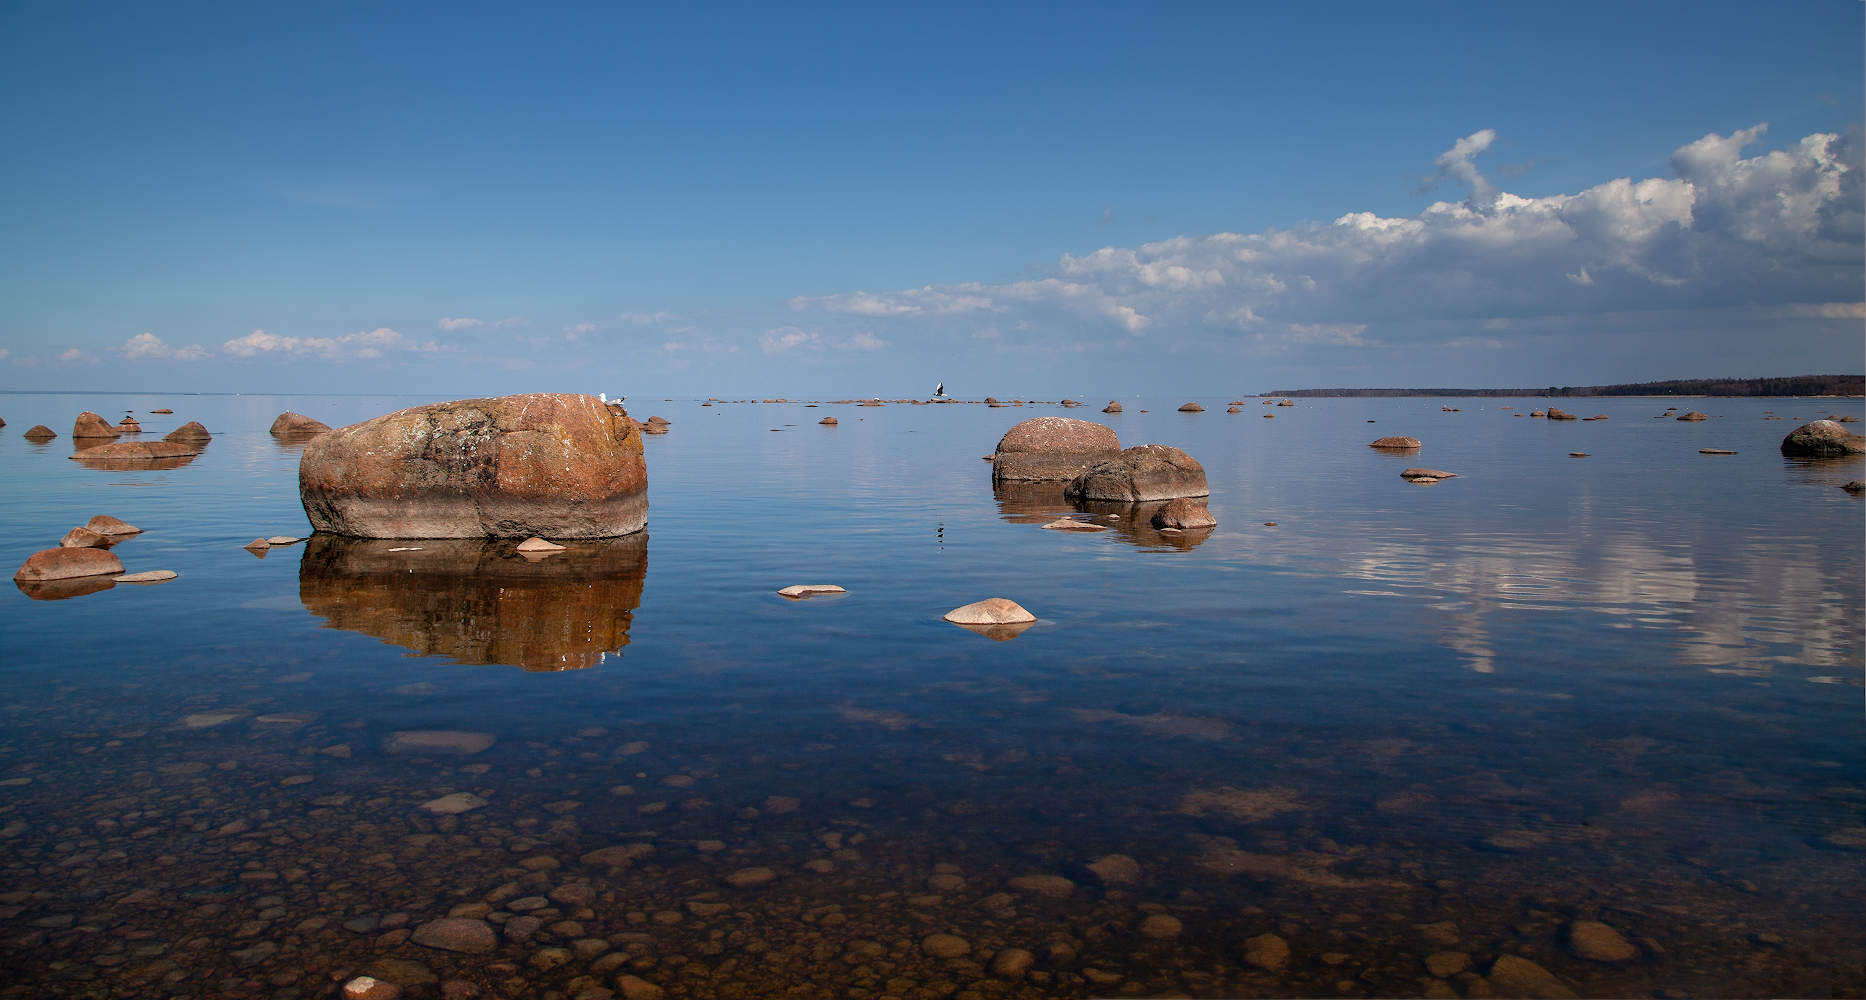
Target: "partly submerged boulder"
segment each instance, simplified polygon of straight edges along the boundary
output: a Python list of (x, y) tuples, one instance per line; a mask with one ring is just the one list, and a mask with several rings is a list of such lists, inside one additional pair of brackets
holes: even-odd
[[(1677, 417), (1676, 419), (1680, 421), (1692, 421), (1690, 422), (1709, 420), (1707, 415), (1697, 411), (1691, 411)], [(1552, 410), (1549, 416), (1553, 417), (1554, 414)]]
[(29, 441), (38, 442), (48, 441), (56, 438), (58, 434), (42, 424), (34, 426), (26, 431), (23, 436)]
[(198, 449), (188, 444), (163, 440), (159, 441), (137, 441), (117, 442), (88, 449), (69, 456), (71, 459), (89, 463), (149, 462), (153, 461), (191, 458), (199, 454)]
[(13, 576), (19, 582), (39, 582), (98, 576), (123, 576), (124, 567), (117, 556), (102, 548), (78, 547), (59, 547), (33, 553)]
[(1554, 420), (1574, 420), (1579, 419), (1577, 415), (1561, 410), (1551, 405), (1546, 414), (1547, 419)]
[(318, 420), (287, 410), (276, 418), (270, 429), (270, 433), (275, 437), (288, 438), (302, 438), (321, 434), (330, 430), (329, 426)]
[(1372, 448), (1386, 450), (1413, 450), (1422, 447), (1419, 439), (1406, 436), (1388, 436), (1375, 440), (1368, 445)]
[(207, 442), (212, 436), (199, 421), (191, 421), (163, 436), (163, 441), (189, 444)]
[(1040, 417), (1017, 423), (1001, 438), (993, 457), (993, 480), (1064, 481), (1072, 479), (1093, 464), (1115, 457), (1121, 450), (1117, 435), (1107, 426), (1089, 421), (1055, 417)]
[(1436, 480), (1458, 477), (1458, 474), (1438, 470), (1423, 468), (1408, 468), (1400, 473), (1401, 478), (1411, 480), (1430, 478)]
[(300, 463), (301, 500), (316, 530), (367, 538), (603, 538), (633, 533), (644, 527), (647, 511), (646, 472), (639, 430), (623, 408), (581, 394), (530, 394), (418, 406), (319, 435), (307, 445)]
[(114, 438), (119, 436), (119, 431), (111, 426), (100, 415), (86, 410), (78, 416), (74, 424), (73, 437), (78, 438)]
[(1179, 449), (1162, 445), (1142, 445), (1123, 450), (1118, 456), (1091, 466), (1071, 480), (1064, 493), (1069, 498), (1132, 501), (1164, 500), (1179, 497), (1197, 497), (1210, 495), (1202, 465)]
[(1181, 412), (1204, 412), (1204, 407), (1195, 402), (1188, 402), (1177, 408)]
[(106, 536), (125, 536), (143, 533), (141, 529), (113, 516), (99, 514), (90, 518), (85, 527), (90, 530)]
[(1109, 404), (1103, 408), (1102, 412), (1107, 413), (1119, 413), (1123, 412), (1122, 405), (1117, 401), (1111, 400)]
[(1205, 505), (1186, 498), (1175, 498), (1153, 514), (1150, 520), (1151, 525), (1156, 528), (1201, 529), (1215, 526), (1216, 520)]
[(1809, 422), (1795, 429), (1784, 438), (1780, 446), (1781, 455), (1792, 457), (1830, 457), (1851, 454), (1859, 454), (1866, 450), (1866, 438), (1850, 432), (1836, 421), (1823, 419)]

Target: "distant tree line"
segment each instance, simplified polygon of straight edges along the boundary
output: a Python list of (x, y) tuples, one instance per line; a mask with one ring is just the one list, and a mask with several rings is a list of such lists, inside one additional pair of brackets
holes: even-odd
[(1698, 379), (1626, 384), (1512, 389), (1411, 388), (1326, 389), (1280, 390), (1263, 395), (1289, 397), (1593, 397), (1618, 396), (1759, 396), (1782, 397), (1805, 396), (1866, 396), (1866, 375), (1808, 375), (1790, 377), (1743, 379)]

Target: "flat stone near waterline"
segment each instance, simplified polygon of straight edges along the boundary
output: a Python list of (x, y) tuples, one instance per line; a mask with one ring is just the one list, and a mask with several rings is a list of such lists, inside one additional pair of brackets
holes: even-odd
[(283, 546), (293, 544), (304, 540), (302, 537), (279, 535), (267, 538), (266, 541), (269, 546)]
[(156, 570), (133, 573), (113, 578), (113, 582), (135, 584), (151, 584), (165, 582), (176, 579), (178, 575), (175, 571), (163, 570)]
[(564, 551), (566, 547), (534, 536), (518, 544), (515, 549), (520, 552), (553, 552)]
[(837, 594), (846, 593), (845, 588), (835, 585), (791, 585), (776, 591), (781, 596), (796, 600), (802, 600), (818, 594)]
[(1077, 520), (1066, 518), (1061, 518), (1055, 521), (1041, 526), (1041, 529), (1076, 532), (1098, 532), (1107, 530), (1105, 527)]

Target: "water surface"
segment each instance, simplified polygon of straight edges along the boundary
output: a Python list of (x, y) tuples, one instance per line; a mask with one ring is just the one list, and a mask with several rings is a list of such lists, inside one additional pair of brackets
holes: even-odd
[[(1865, 474), (1861, 461), (1788, 461), (1776, 447), (1797, 419), (1862, 414), (1860, 400), (1683, 400), (1713, 419), (1683, 424), (1652, 399), (1556, 401), (1601, 421), (1527, 418), (1537, 400), (1326, 399), (1179, 414), (1179, 400), (1126, 399), (1122, 415), (1075, 409), (1133, 443), (1175, 444), (1205, 464), (1218, 528), (1173, 537), (1145, 525), (1147, 510), (1069, 504), (1057, 489), (993, 489), (987, 456), (1005, 429), (1057, 405), (804, 405), (631, 399), (632, 415), (668, 417), (671, 433), (645, 438), (651, 486), (648, 530), (533, 563), (501, 543), (353, 541), (326, 537), (252, 554), (253, 537), (310, 534), (295, 492), (298, 449), (265, 433), (286, 408), (341, 426), (429, 398), (0, 394), (0, 555), (15, 565), (98, 512), (146, 529), (114, 549), (129, 570), (177, 570), (171, 584), (6, 595), (0, 839), (10, 892), (0, 896), (0, 967), (30, 995), (321, 996), (359, 968), (404, 980), (413, 994), (588, 995), (651, 984), (677, 997), (1482, 996), (1524, 989), (1499, 958), (1526, 958), (1580, 996), (1827, 995), (1860, 989), (1866, 775), (1862, 717), (1862, 500), (1838, 487)], [(70, 422), (82, 410), (141, 418), (147, 439), (197, 419), (217, 435), (202, 455), (172, 469), (96, 469), (71, 459)], [(475, 903), (510, 930), (493, 953), (425, 948), (399, 932)], [(953, 607), (994, 596), (1015, 599), (1042, 620), (1003, 642), (940, 621)], [(1575, 941), (1593, 921), (1612, 927), (1633, 953), (1610, 963)], [(839, 583), (848, 594), (792, 603), (773, 592), (792, 583)], [(420, 803), (468, 790), (489, 804), (440, 818)], [(1383, 454), (1364, 445), (1384, 434), (1420, 437), (1418, 454)], [(552, 893), (528, 938), (509, 903)], [(1460, 473), (1431, 487), (1398, 478), (1415, 464)], [(1109, 526), (1089, 534), (1042, 530), (1058, 514)], [(436, 731), (485, 735), (438, 745), (395, 735)], [(1012, 948), (1032, 953), (1028, 970), (989, 972)], [(19, 437), (37, 422), (63, 435), (40, 446)]]

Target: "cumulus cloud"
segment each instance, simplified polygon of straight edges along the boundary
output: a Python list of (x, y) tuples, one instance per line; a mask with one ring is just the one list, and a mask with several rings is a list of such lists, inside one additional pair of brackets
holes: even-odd
[(584, 336), (596, 331), (597, 327), (593, 324), (587, 323), (582, 323), (564, 328), (565, 338), (570, 341), (578, 341)]
[(96, 362), (97, 358), (78, 348), (70, 348), (57, 355), (58, 360), (65, 362)]
[(1130, 249), (1109, 247), (1081, 257), (1064, 255), (1045, 278), (1001, 284), (972, 283), (792, 299), (791, 308), (912, 323), (951, 323), (957, 332), (1014, 325), (1076, 337), (1086, 330), (1117, 339), (1159, 330), (1233, 336), (1248, 331), (1251, 341), (1346, 348), (1398, 342), (1386, 331), (1404, 326), (1419, 341), (1442, 342), (1424, 327), (1461, 320), (1498, 330), (1514, 319), (1588, 316), (1735, 306), (1808, 309), (1822, 316), (1849, 316), (1860, 307), (1863, 213), (1861, 136), (1818, 133), (1778, 150), (1743, 156), (1767, 131), (1760, 125), (1725, 136), (1712, 134), (1676, 150), (1672, 178), (1614, 179), (1578, 193), (1526, 198), (1497, 189), (1476, 161), (1497, 139), (1489, 128), (1459, 139), (1437, 161), (1427, 186), (1463, 188), (1463, 201), (1439, 201), (1409, 218), (1350, 211), (1333, 221), (1255, 233), (1179, 237)]
[(890, 342), (879, 338), (871, 333), (865, 331), (856, 333), (849, 342), (840, 346), (864, 350), (878, 350), (889, 346)]
[(483, 321), (473, 318), (448, 318), (444, 317), (436, 323), (439, 329), (450, 331), (479, 327), (485, 325)]
[(198, 344), (179, 348), (171, 347), (150, 333), (144, 332), (129, 338), (119, 350), (123, 357), (132, 360), (171, 360), (188, 361), (205, 359), (210, 353)]
[(266, 356), (323, 358), (335, 360), (352, 358), (371, 359), (382, 358), (387, 351), (423, 353), (439, 353), (452, 349), (433, 341), (419, 342), (387, 327), (333, 338), (301, 338), (268, 334), (259, 329), (243, 337), (226, 341), (221, 348), (228, 354), (243, 357)]
[(819, 334), (802, 330), (793, 326), (786, 326), (769, 331), (759, 338), (760, 345), (766, 355), (776, 355), (802, 346), (821, 347)]

